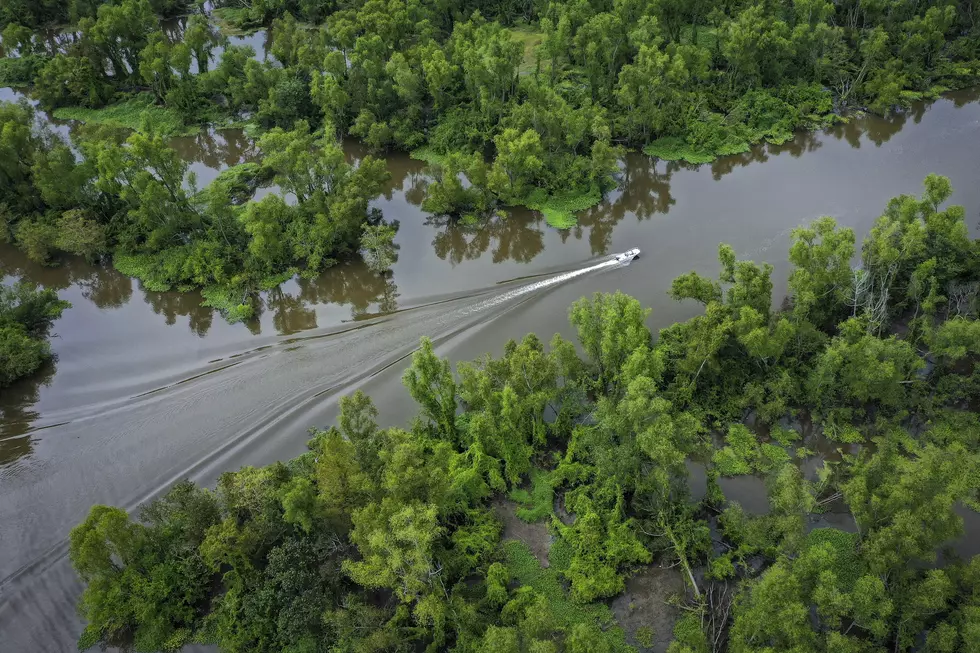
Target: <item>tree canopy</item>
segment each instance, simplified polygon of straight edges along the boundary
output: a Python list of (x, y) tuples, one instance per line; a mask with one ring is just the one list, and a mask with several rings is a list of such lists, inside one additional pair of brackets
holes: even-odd
[[(789, 298), (774, 309), (770, 266), (737, 260), (732, 247), (721, 245), (717, 280), (690, 273), (675, 279), (670, 295), (703, 304), (704, 313), (651, 335), (640, 303), (620, 293), (581, 298), (568, 312), (578, 343), (556, 336), (547, 344), (533, 334), (507, 344), (501, 354), (454, 366), (423, 338), (402, 379), (419, 412), (405, 428), (378, 426), (378, 408), (361, 391), (343, 399), (336, 425), (312, 432), (308, 452), (294, 460), (223, 474), (213, 491), (183, 481), (132, 517), (116, 507), (96, 506), (71, 535), (70, 558), (86, 585), (79, 607), (88, 624), (79, 645), (114, 644), (152, 652), (204, 641), (229, 651), (628, 651), (653, 639), (648, 627), (625, 631), (600, 600), (621, 595), (631, 575), (652, 564), (676, 568), (684, 582), (670, 653), (789, 651), (821, 653), (899, 651), (973, 652), (980, 643), (980, 558), (962, 560), (950, 546), (963, 536), (962, 509), (980, 509), (980, 440), (977, 320), (980, 273), (978, 242), (963, 236), (963, 210), (943, 205), (951, 193), (947, 179), (930, 175), (923, 195), (893, 199), (862, 247), (862, 264), (849, 269), (855, 236), (826, 217), (793, 232)], [(751, 473), (765, 480), (769, 510), (753, 515), (722, 491), (721, 478)], [(505, 529), (504, 516), (516, 503), (518, 516), (550, 532), (547, 568)], [(334, 173), (329, 160), (306, 161), (300, 156), (283, 158), (308, 180), (296, 193), (321, 194)], [(264, 145), (277, 156), (309, 133), (273, 132)], [(866, 280), (888, 300), (854, 302)], [(707, 489), (697, 494), (688, 476), (701, 468)], [(831, 512), (841, 514), (837, 528), (820, 522)], [(743, 74), (773, 74), (764, 66)]]

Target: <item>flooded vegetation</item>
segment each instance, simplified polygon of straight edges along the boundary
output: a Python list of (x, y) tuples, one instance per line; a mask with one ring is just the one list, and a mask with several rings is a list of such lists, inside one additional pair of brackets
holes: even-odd
[[(644, 43), (627, 64), (616, 46), (599, 66), (588, 44), (617, 32), (560, 11), (562, 22), (502, 26), (445, 15), (447, 40), (420, 51), (398, 12), (340, 10), (321, 31), (257, 5), (216, 7), (225, 36), (200, 15), (184, 16), (179, 3), (156, 2), (129, 16), (122, 34), (101, 40), (115, 22), (95, 14), (80, 28), (3, 33), (8, 55), (94, 62), (85, 93), (52, 72), (29, 94), (4, 86), (0, 101), (28, 100), (31, 118), (82, 151), (87, 131), (100, 143), (120, 143), (151, 114), (158, 153), (175, 153), (166, 214), (213, 219), (233, 198), (187, 209), (224, 171), (293, 151), (335, 154), (357, 199), (350, 232), (325, 250), (274, 258), (251, 239), (268, 219), (223, 251), (240, 277), (216, 303), (209, 283), (103, 264), (109, 249), (86, 258), (56, 253), (42, 266), (11, 245), (0, 244), (3, 284), (26, 279), (70, 302), (50, 330), (52, 356), (27, 378), (0, 390), (0, 633), (11, 650), (60, 650), (104, 644), (150, 649), (217, 640), (228, 649), (258, 650), (247, 627), (275, 632), (270, 651), (297, 644), (261, 611), (283, 615), (297, 631), (353, 646), (370, 630), (376, 647), (542, 650), (743, 651), (765, 644), (835, 651), (869, 643), (968, 652), (976, 565), (958, 565), (980, 551), (976, 489), (957, 475), (976, 468), (976, 347), (965, 318), (944, 329), (938, 306), (962, 296), (961, 315), (971, 317), (968, 255), (937, 247), (943, 224), (963, 224), (975, 238), (980, 214), (980, 90), (956, 91), (933, 103), (914, 101), (963, 84), (964, 48), (939, 54), (955, 17), (931, 10), (902, 24), (932, 44), (896, 54), (910, 72), (896, 86), (878, 30), (860, 30), (861, 49), (838, 34), (836, 89), (819, 76), (791, 78), (769, 56), (744, 45), (755, 8), (722, 27), (701, 16), (658, 16), (671, 49)], [(920, 210), (933, 263), (901, 251), (891, 265), (914, 259), (901, 310), (889, 315), (868, 276), (879, 260), (860, 249), (890, 198), (915, 192), (931, 172), (950, 179), (951, 198), (931, 176)], [(827, 214), (857, 238), (852, 260), (836, 261), (848, 280), (809, 298), (786, 253), (805, 239), (792, 231)], [(303, 194), (335, 196), (342, 174), (313, 191), (282, 165), (247, 191), (255, 213), (265, 198), (311, 230), (337, 215)], [(187, 603), (173, 615), (116, 566), (161, 572)], [(512, 500), (530, 472), (563, 489), (533, 516)], [(770, 33), (823, 62), (814, 40), (829, 7), (812, 9), (809, 28)], [(942, 595), (929, 615), (885, 595)], [(360, 228), (394, 234), (379, 264)], [(387, 23), (389, 52), (378, 56), (367, 32)], [(288, 586), (302, 591), (269, 607), (256, 600)], [(78, 618), (75, 603), (87, 583), (89, 627)], [(626, 267), (610, 256), (636, 246), (643, 255)], [(431, 81), (446, 61), (457, 88)], [(918, 511), (902, 540), (903, 523), (902, 499)], [(109, 606), (127, 625), (99, 617), (92, 605)], [(629, 339), (632, 349), (615, 360), (607, 345)], [(787, 329), (802, 355), (785, 363)], [(570, 20), (586, 38), (560, 43)], [(75, 58), (84, 35), (100, 54)], [(149, 192), (134, 210), (158, 208)], [(888, 116), (863, 115), (856, 99)], [(938, 212), (947, 199), (966, 214)], [(925, 571), (937, 553), (946, 570)], [(290, 248), (310, 240), (292, 233)]]
[[(441, 354), (460, 361), (500, 350), (506, 340), (528, 332), (569, 334), (567, 308), (575, 298), (597, 291), (624, 290), (654, 309), (646, 323), (655, 331), (698, 311), (666, 297), (672, 278), (689, 270), (714, 270), (717, 242), (730, 242), (740, 257), (774, 264), (775, 297), (784, 296), (790, 229), (826, 213), (863, 235), (888, 197), (913, 189), (929, 171), (948, 174), (956, 191), (952, 200), (964, 206), (975, 234), (980, 197), (974, 181), (980, 170), (974, 147), (980, 126), (976, 94), (962, 94), (890, 119), (862, 118), (821, 133), (803, 134), (783, 146), (765, 146), (697, 168), (631, 154), (622, 161), (620, 187), (580, 217), (576, 228), (562, 232), (549, 228), (538, 214), (522, 211), (472, 227), (425, 214), (419, 207), (429, 178), (422, 163), (400, 155), (386, 160), (391, 179), (376, 206), (399, 223), (398, 258), (390, 274), (377, 274), (358, 261), (339, 264), (313, 279), (297, 278), (262, 294), (255, 319), (230, 325), (195, 293), (153, 292), (112, 268), (69, 258), (56, 267), (39, 267), (11, 248), (0, 249), (3, 274), (55, 289), (73, 305), (55, 325), (52, 346), (58, 358), (33, 379), (2, 391), (3, 424), (0, 439), (0, 568), (5, 576), (3, 623), (19, 623), (13, 635), (27, 649), (73, 641), (78, 631), (70, 616), (78, 587), (64, 559), (65, 536), (93, 502), (133, 507), (182, 477), (210, 484), (220, 471), (287, 458), (304, 451), (307, 427), (332, 423), (340, 396), (361, 387), (375, 398), (384, 424), (400, 424), (412, 409), (398, 379), (421, 334), (433, 337)], [(254, 156), (253, 144), (234, 129), (170, 141), (202, 182)], [(513, 289), (591, 265), (598, 258), (636, 246), (644, 255), (627, 268), (599, 271), (498, 303), (489, 300)], [(754, 512), (767, 511), (765, 483), (752, 476), (721, 480), (724, 494)], [(346, 155), (355, 162), (364, 152), (350, 143)]]

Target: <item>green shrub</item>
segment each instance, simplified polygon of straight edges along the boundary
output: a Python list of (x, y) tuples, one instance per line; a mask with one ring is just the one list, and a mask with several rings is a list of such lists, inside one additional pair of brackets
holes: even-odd
[(668, 653), (708, 653), (709, 649), (707, 638), (702, 628), (699, 615), (695, 612), (688, 612), (674, 625), (674, 640), (668, 649)]
[(0, 389), (16, 380), (34, 373), (51, 354), (46, 339), (53, 324), (61, 315), (63, 311), (71, 306), (68, 302), (58, 299), (57, 293), (49, 289), (40, 289), (32, 283), (19, 282), (12, 285), (0, 285)]
[(638, 628), (635, 635), (637, 641), (643, 648), (653, 648), (655, 633), (652, 627), (647, 626), (643, 626)]
[(6, 57), (0, 58), (0, 87), (6, 86), (15, 87), (27, 86), (31, 84), (37, 72), (47, 62), (47, 57), (40, 55), (29, 55), (18, 57)]
[(34, 373), (50, 355), (50, 349), (48, 343), (42, 340), (30, 338), (22, 327), (15, 325), (0, 326), (0, 388), (6, 387), (16, 380)]
[(550, 473), (539, 468), (533, 468), (530, 473), (531, 489), (515, 488), (510, 491), (509, 497), (520, 505), (516, 512), (517, 517), (523, 521), (530, 523), (543, 521), (552, 515), (554, 498), (553, 481)]
[(602, 201), (602, 196), (598, 188), (589, 188), (548, 195), (543, 189), (537, 189), (530, 194), (523, 203), (527, 207), (541, 212), (549, 225), (558, 229), (567, 229), (577, 225), (575, 214), (598, 204)]
[(203, 306), (214, 308), (220, 311), (229, 323), (235, 323), (253, 318), (255, 309), (241, 290), (222, 286), (211, 286), (203, 289), (201, 293), (204, 298)]
[(507, 540), (502, 544), (505, 563), (512, 579), (520, 585), (530, 587), (547, 599), (551, 607), (551, 612), (557, 626), (570, 631), (577, 624), (594, 625), (602, 630), (603, 639), (609, 646), (611, 650), (625, 653), (632, 650), (625, 640), (625, 632), (619, 627), (614, 625), (614, 618), (609, 607), (601, 603), (591, 603), (581, 604), (572, 601), (563, 587), (552, 558), (552, 567), (542, 568), (527, 545), (517, 540)]
[(150, 125), (156, 133), (174, 135), (193, 133), (197, 131), (196, 127), (187, 127), (178, 111), (154, 104), (152, 96), (148, 94), (140, 94), (133, 98), (101, 108), (63, 107), (55, 109), (52, 115), (56, 118), (64, 120), (74, 120), (88, 124), (96, 124), (138, 131)]

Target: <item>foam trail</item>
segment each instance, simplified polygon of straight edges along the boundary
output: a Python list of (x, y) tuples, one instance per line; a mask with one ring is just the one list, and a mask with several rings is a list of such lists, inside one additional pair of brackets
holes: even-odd
[(596, 270), (623, 264), (614, 258), (579, 270), (561, 274), (551, 278), (526, 285), (495, 296), (490, 299), (463, 310), (462, 314), (468, 314), (487, 309), (510, 300), (519, 296), (561, 283)]

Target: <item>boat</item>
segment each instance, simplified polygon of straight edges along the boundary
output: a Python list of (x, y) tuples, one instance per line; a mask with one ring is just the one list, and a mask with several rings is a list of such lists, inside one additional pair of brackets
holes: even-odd
[(615, 261), (629, 263), (640, 255), (641, 251), (639, 248), (633, 248), (624, 252), (615, 255)]

